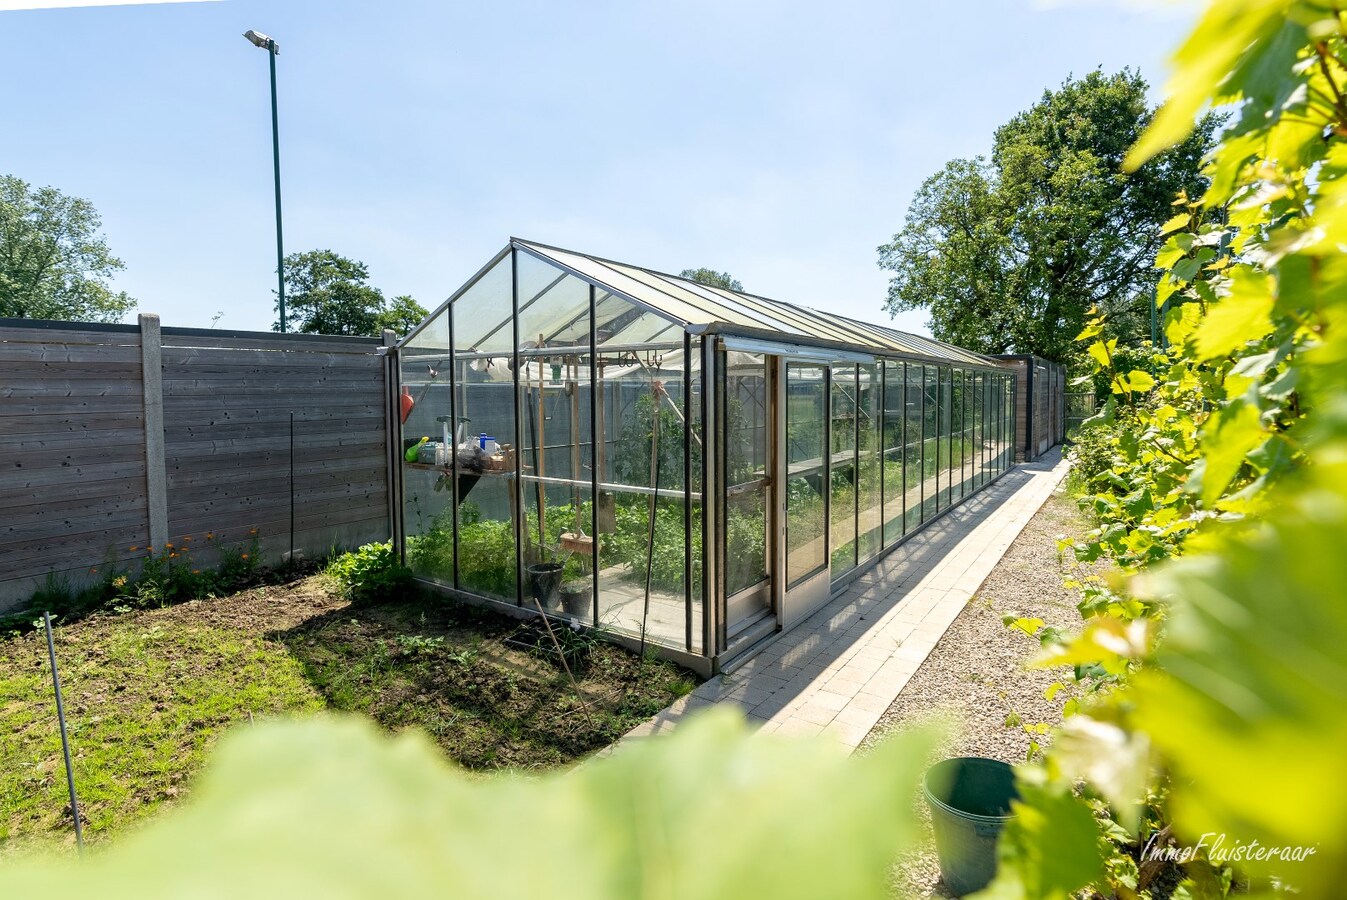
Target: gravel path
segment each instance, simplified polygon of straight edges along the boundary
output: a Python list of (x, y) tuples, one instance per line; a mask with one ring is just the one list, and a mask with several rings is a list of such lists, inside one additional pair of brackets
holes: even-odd
[[(1061, 673), (1024, 669), (1024, 662), (1038, 650), (1038, 640), (1002, 624), (1005, 616), (1043, 619), (1047, 625), (1079, 629), (1078, 591), (1063, 588), (1063, 577), (1078, 565), (1056, 549), (1059, 536), (1083, 533), (1088, 527), (1074, 503), (1060, 486), (1026, 527), (860, 747), (862, 752), (889, 732), (942, 717), (955, 733), (939, 748), (937, 758), (978, 755), (1016, 763), (1025, 759), (1032, 739), (1024, 727), (1038, 723), (1059, 724), (1065, 691), (1049, 703), (1043, 693)], [(948, 897), (941, 880), (927, 825), (926, 845), (898, 863), (894, 883), (901, 897)], [(919, 815), (925, 823), (930, 822), (924, 801), (919, 801)]]

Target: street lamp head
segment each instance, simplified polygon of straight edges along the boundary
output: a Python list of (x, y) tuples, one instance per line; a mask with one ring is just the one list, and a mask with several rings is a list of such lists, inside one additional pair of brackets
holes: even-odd
[(274, 53), (279, 53), (279, 47), (273, 39), (267, 35), (254, 30), (249, 30), (242, 35), (258, 48), (266, 49)]

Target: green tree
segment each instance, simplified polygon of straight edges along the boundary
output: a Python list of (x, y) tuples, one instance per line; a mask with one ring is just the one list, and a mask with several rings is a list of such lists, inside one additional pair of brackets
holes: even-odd
[(428, 311), (408, 295), (401, 295), (391, 299), (376, 318), (379, 330), (390, 329), (401, 335), (405, 335), (428, 316)]
[(113, 256), (99, 232), (102, 220), (90, 201), (65, 194), (52, 187), (33, 188), (19, 177), (0, 174), (0, 317), (55, 319), (75, 321), (116, 322), (136, 304), (125, 292), (116, 292), (106, 283), (113, 273), (124, 268), (123, 261)]
[[(409, 296), (399, 296), (388, 302), (380, 290), (368, 283), (369, 273), (365, 263), (339, 255), (330, 250), (314, 250), (288, 255), (283, 262), (286, 291), (286, 324), (289, 331), (336, 335), (378, 335), (387, 327), (404, 334), (427, 315), (426, 311)], [(272, 329), (279, 330), (279, 322)]]
[(1154, 290), (1154, 256), (1163, 242), (1160, 227), (1172, 215), (1171, 202), (1180, 191), (1200, 197), (1206, 185), (1199, 166), (1220, 120), (1208, 115), (1188, 138), (1132, 173), (1124, 173), (1123, 159), (1155, 115), (1146, 100), (1147, 84), (1138, 73), (1127, 69), (1109, 76), (1099, 70), (1064, 84), (996, 130), (991, 158), (957, 159), (922, 184), (909, 207), (903, 229), (878, 250), (880, 267), (893, 272), (886, 306), (891, 313), (927, 308), (933, 335), (985, 353), (1029, 352), (1064, 361), (1092, 306), (1107, 312), (1129, 342), (1149, 336), (1149, 300)]
[(743, 286), (738, 280), (733, 278), (728, 272), (720, 272), (704, 267), (695, 269), (685, 269), (679, 273), (680, 277), (690, 280), (703, 285), (734, 291), (743, 291)]

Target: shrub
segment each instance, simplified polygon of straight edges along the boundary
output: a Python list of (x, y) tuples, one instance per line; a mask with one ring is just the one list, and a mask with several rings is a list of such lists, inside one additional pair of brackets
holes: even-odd
[(1071, 470), (1073, 477), (1078, 478), (1080, 489), (1088, 489), (1099, 477), (1113, 468), (1116, 458), (1114, 444), (1115, 430), (1098, 422), (1091, 422), (1081, 426), (1073, 440), (1073, 444), (1068, 453), (1071, 463)]
[(390, 542), (366, 544), (354, 551), (343, 554), (331, 562), (327, 568), (326, 573), (340, 582), (353, 600), (389, 599), (398, 596), (408, 585), (412, 573), (397, 558)]

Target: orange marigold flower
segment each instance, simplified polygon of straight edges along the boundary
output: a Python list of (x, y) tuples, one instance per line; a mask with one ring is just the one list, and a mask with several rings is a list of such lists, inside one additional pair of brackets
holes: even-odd
[(197, 569), (193, 569), (195, 570), (192, 570), (192, 574), (196, 575), (201, 573), (201, 570)]
[(250, 530), (250, 534), (255, 535), (259, 532), (257, 528), (253, 528)]
[(174, 544), (168, 541), (165, 545), (165, 549), (167, 549), (171, 550), (174, 548)]
[(241, 559), (246, 560), (250, 557), (247, 553), (243, 553), (242, 555), (241, 553)]
[(172, 552), (169, 554), (170, 558), (174, 558), (178, 555), (176, 552)]
[(92, 568), (88, 571), (93, 574), (96, 574), (98, 570), (96, 569), (98, 568)]
[(140, 549), (138, 545), (134, 545), (129, 548), (129, 552), (134, 552), (139, 550)]
[(193, 540), (191, 536), (187, 536), (183, 538), (183, 542), (185, 543), (189, 543)]
[(213, 540), (214, 536), (213, 532), (207, 532), (205, 536), (207, 540)]

